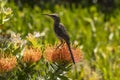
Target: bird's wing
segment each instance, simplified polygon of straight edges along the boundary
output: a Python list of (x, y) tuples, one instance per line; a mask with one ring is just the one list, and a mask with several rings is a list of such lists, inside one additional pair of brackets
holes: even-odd
[(62, 23), (60, 23), (59, 28), (61, 29), (62, 33), (59, 35), (63, 36), (61, 37), (65, 39), (63, 40), (69, 41), (69, 36), (66, 30), (66, 29)]
[(59, 26), (60, 28), (61, 29), (62, 29), (63, 34), (68, 36), (68, 34), (66, 30), (66, 29), (62, 23), (61, 22)]

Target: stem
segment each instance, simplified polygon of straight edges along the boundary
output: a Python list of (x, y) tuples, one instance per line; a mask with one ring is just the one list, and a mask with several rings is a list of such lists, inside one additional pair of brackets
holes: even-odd
[(0, 2), (0, 24), (3, 24), (3, 8)]

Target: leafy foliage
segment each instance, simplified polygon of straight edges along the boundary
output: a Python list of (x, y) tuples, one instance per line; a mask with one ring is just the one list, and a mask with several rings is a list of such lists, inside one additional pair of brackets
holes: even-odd
[[(119, 56), (120, 50), (120, 23), (119, 25), (120, 17), (119, 19), (120, 14), (119, 9), (115, 9), (111, 16), (109, 14), (109, 20), (105, 20), (106, 14), (102, 13), (103, 12), (98, 11), (97, 6), (91, 6), (87, 8), (80, 7), (80, 5), (77, 9), (73, 3), (72, 8), (72, 9), (68, 6), (64, 7), (63, 5), (56, 5), (51, 10), (51, 7), (47, 9), (41, 9), (41, 7), (35, 6), (32, 9), (28, 6), (24, 6), (22, 10), (18, 10), (20, 9), (13, 3), (9, 3), (11, 4), (5, 4), (8, 6), (13, 10), (12, 15), (13, 13), (12, 19), (10, 16), (10, 20), (5, 23), (3, 24), (5, 25), (0, 25), (0, 54), (4, 53), (9, 54), (11, 54), (17, 57), (17, 61), (16, 68), (11, 71), (3, 73), (0, 73), (0, 79), (3, 80), (35, 80), (54, 80), (58, 79), (63, 80), (70, 80), (68, 79), (77, 80), (83, 80), (81, 79), (90, 80), (118, 80), (120, 75), (120, 70), (119, 66), (120, 62), (120, 54)], [(42, 13), (56, 13), (60, 15), (61, 21), (65, 26), (70, 36), (71, 42), (74, 46), (78, 46), (82, 50), (84, 57), (83, 61), (79, 63), (76, 64), (77, 68), (77, 70), (73, 69), (75, 67), (70, 64), (68, 65), (49, 62), (42, 56), (39, 61), (31, 63), (29, 63), (23, 62), (22, 58), (23, 56), (24, 50), (26, 46), (30, 46), (34, 47), (32, 49), (36, 48), (40, 49), (43, 55), (47, 45), (53, 44), (58, 44), (59, 41), (57, 39), (54, 34), (53, 29), (53, 21), (49, 18), (45, 16), (42, 15)]]

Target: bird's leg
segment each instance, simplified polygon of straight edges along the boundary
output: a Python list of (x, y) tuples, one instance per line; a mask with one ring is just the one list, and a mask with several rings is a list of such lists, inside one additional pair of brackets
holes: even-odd
[(64, 44), (64, 41), (63, 40), (59, 40), (62, 42), (55, 48), (57, 49)]
[(65, 41), (63, 41), (63, 44), (61, 46), (63, 47), (65, 43)]

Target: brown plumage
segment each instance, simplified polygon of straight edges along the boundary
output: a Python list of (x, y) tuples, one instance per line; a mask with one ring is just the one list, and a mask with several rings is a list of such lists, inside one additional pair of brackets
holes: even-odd
[(61, 42), (61, 43), (57, 48), (61, 46), (63, 43), (65, 41), (68, 47), (72, 60), (75, 65), (75, 62), (74, 58), (70, 45), (70, 39), (68, 34), (64, 26), (64, 24), (63, 26), (61, 22), (60, 24), (60, 17), (56, 14), (43, 14), (49, 16), (54, 20), (54, 31), (56, 35), (59, 39)]

